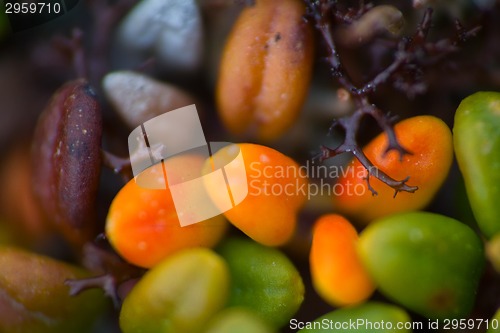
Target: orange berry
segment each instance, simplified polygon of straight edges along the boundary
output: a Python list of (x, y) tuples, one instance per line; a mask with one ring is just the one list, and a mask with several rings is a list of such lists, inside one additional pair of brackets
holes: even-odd
[(369, 298), (375, 289), (373, 282), (359, 259), (356, 247), (358, 240), (358, 234), (354, 227), (344, 217), (334, 214), (325, 215), (318, 219), (314, 227), (312, 245), (310, 255), (310, 266), (313, 285), (318, 294), (326, 301), (333, 306), (346, 306), (360, 303)]
[[(159, 190), (143, 188), (136, 184), (135, 180), (131, 180), (121, 189), (112, 202), (106, 221), (106, 233), (111, 243), (118, 253), (129, 262), (142, 267), (150, 268), (166, 257), (179, 250), (194, 247), (211, 247), (217, 244), (222, 237), (226, 228), (227, 223), (222, 215), (197, 223), (181, 227), (176, 211), (170, 190), (168, 188)], [(140, 177), (148, 177), (150, 182), (158, 181), (161, 185), (164, 181), (162, 164), (155, 164), (141, 173)], [(196, 164), (201, 166), (205, 161), (203, 157), (191, 155), (174, 157), (169, 161), (169, 166), (188, 164)]]
[[(296, 214), (305, 201), (307, 193), (307, 178), (294, 160), (271, 148), (258, 144), (237, 144), (242, 154), (246, 171), (246, 178), (231, 177), (230, 183), (242, 186), (248, 185), (248, 194), (241, 202), (224, 214), (231, 223), (257, 242), (270, 246), (282, 245), (290, 239), (295, 229), (296, 223)], [(240, 151), (230, 147), (226, 147), (217, 152), (213, 157), (229, 160)], [(219, 188), (210, 183), (210, 179), (206, 178), (205, 186), (216, 204), (222, 194)]]
[(301, 0), (257, 0), (255, 5), (246, 7), (235, 24), (226, 44), (221, 62), (216, 96), (219, 114), (228, 130), (239, 135), (245, 134), (265, 140), (272, 140), (282, 135), (294, 122), (301, 108), (307, 94), (313, 65), (313, 36), (311, 27), (302, 19), (305, 14), (305, 7)]
[(395, 213), (417, 210), (421, 209), (428, 205), (445, 180), (452, 164), (453, 156), (452, 134), (447, 125), (441, 119), (431, 116), (417, 116), (405, 120), (395, 125), (395, 132), (400, 144), (413, 154), (404, 156), (401, 162), (399, 152), (391, 151), (384, 156), (385, 149), (389, 146), (386, 134), (382, 133), (370, 142), (363, 150), (366, 155), (378, 169), (397, 180), (402, 180), (409, 176), (408, 185), (419, 186), (415, 193), (399, 192), (394, 199), (394, 189), (374, 177), (370, 177), (370, 184), (379, 194), (374, 197), (368, 188), (366, 180), (367, 172), (357, 159), (351, 164), (339, 180), (338, 186), (346, 190), (341, 194), (333, 198), (336, 210), (363, 223), (367, 223), (377, 218)]

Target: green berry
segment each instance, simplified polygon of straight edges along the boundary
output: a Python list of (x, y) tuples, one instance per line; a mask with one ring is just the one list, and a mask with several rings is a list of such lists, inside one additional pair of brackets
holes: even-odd
[(396, 306), (392, 305), (375, 302), (369, 302), (358, 306), (339, 309), (328, 313), (309, 323), (290, 322), (292, 330), (296, 326), (305, 326), (298, 333), (326, 333), (334, 331), (348, 333), (389, 333), (398, 332), (400, 333), (411, 332), (411, 320), (408, 314), (402, 309)]
[(120, 315), (120, 327), (124, 333), (186, 333), (199, 332), (213, 315), (223, 308), (227, 299), (229, 284), (229, 275), (227, 267), (222, 258), (209, 249), (199, 248), (194, 248), (179, 252), (169, 257), (147, 272), (133, 288), (124, 301)]
[(458, 163), (464, 178), (468, 197), (475, 217), (482, 232), (489, 238), (500, 232), (500, 206), (498, 202), (500, 195), (500, 93), (494, 92), (478, 92), (464, 99), (456, 111), (453, 131), (454, 137), (454, 146)]
[(484, 264), (483, 244), (474, 231), (467, 226), (449, 217), (425, 212), (415, 212), (389, 216), (375, 221), (361, 233), (358, 247), (361, 259), (382, 293), (411, 310), (429, 318), (441, 319), (448, 318), (463, 318), (468, 315), (474, 303), (476, 290)]
[(237, 306), (246, 307), (255, 311), (258, 315), (275, 328), (285, 325), (296, 312), (302, 303), (304, 296), (304, 287), (301, 276), (290, 260), (279, 250), (261, 245), (253, 241), (238, 239), (230, 239), (221, 246), (220, 253), (227, 261), (231, 275), (231, 294), (229, 302), (230, 306)]

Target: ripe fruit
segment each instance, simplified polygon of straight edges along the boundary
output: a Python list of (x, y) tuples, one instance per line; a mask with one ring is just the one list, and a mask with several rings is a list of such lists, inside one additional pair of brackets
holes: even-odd
[(500, 93), (494, 92), (479, 92), (468, 97), (462, 101), (456, 112), (453, 131), (454, 135), (454, 144), (458, 163), (464, 178), (468, 197), (476, 220), (482, 232), (489, 238), (500, 232), (500, 205), (498, 204), (500, 195)]
[[(244, 186), (248, 186), (248, 194), (242, 202), (224, 213), (231, 223), (257, 242), (270, 246), (277, 246), (285, 243), (292, 237), (296, 224), (296, 214), (306, 199), (307, 181), (306, 177), (299, 168), (298, 164), (290, 158), (271, 148), (265, 146), (253, 144), (238, 144), (239, 151), (231, 146), (223, 148), (214, 154), (214, 158), (226, 161), (232, 161), (241, 150), (247, 175), (244, 179), (239, 175), (233, 175), (230, 182)], [(220, 202), (221, 193), (219, 188), (213, 184), (211, 179), (205, 177), (206, 188), (215, 203)], [(205, 168), (211, 167), (208, 160)]]
[(474, 231), (467, 226), (449, 217), (425, 212), (414, 212), (393, 215), (373, 222), (361, 234), (358, 246), (362, 261), (382, 293), (413, 311), (426, 317), (435, 319), (454, 318), (465, 318), (469, 313), (474, 303), (476, 291), (484, 264), (483, 244)]
[(312, 245), (310, 255), (310, 266), (313, 285), (320, 296), (333, 306), (345, 306), (360, 303), (366, 300), (373, 292), (375, 287), (370, 277), (360, 261), (357, 251), (358, 234), (354, 227), (344, 218), (339, 215), (332, 214), (325, 215), (318, 219), (314, 227)]
[(366, 155), (373, 163), (379, 169), (395, 179), (402, 180), (409, 176), (408, 185), (418, 186), (418, 190), (414, 193), (400, 192), (394, 199), (394, 190), (390, 187), (374, 177), (370, 177), (370, 184), (378, 192), (378, 196), (372, 196), (366, 181), (367, 172), (357, 159), (349, 165), (337, 185), (347, 189), (363, 187), (364, 191), (358, 190), (354, 193), (346, 191), (342, 194), (333, 198), (336, 210), (341, 213), (363, 223), (369, 223), (374, 219), (395, 213), (422, 209), (430, 202), (445, 180), (451, 166), (453, 157), (452, 133), (444, 122), (434, 116), (417, 116), (405, 120), (395, 125), (396, 136), (403, 147), (412, 153), (412, 155), (405, 155), (401, 162), (399, 153), (394, 151), (384, 154), (385, 150), (388, 146), (387, 134), (381, 134), (371, 141), (363, 150)]
[(218, 111), (227, 129), (238, 135), (248, 135), (264, 140), (272, 140), (278, 138), (292, 125), (300, 111), (308, 90), (313, 62), (313, 37), (311, 28), (303, 19), (305, 12), (304, 4), (299, 0), (257, 0), (255, 5), (246, 7), (235, 24), (225, 47), (221, 63), (216, 95)]
[[(210, 247), (215, 245), (223, 236), (227, 223), (222, 215), (216, 216), (208, 220), (183, 227), (181, 227), (170, 191), (168, 187), (162, 190), (141, 188), (133, 179), (121, 189), (112, 202), (106, 221), (106, 234), (113, 246), (121, 256), (131, 263), (143, 267), (150, 268), (168, 256), (181, 249), (193, 247)], [(172, 170), (177, 170), (176, 165), (180, 168), (186, 163), (201, 165), (205, 162), (201, 156), (191, 155), (172, 157), (169, 161), (169, 166), (173, 166)], [(152, 182), (164, 183), (162, 164), (155, 164), (141, 173), (141, 177), (147, 177)], [(191, 170), (195, 170), (194, 166)]]

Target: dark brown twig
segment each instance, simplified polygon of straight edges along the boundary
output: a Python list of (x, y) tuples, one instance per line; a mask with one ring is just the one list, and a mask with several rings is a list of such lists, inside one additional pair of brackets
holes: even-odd
[(432, 22), (432, 9), (427, 9), (414, 35), (410, 38), (404, 38), (398, 43), (393, 62), (371, 80), (360, 87), (355, 86), (352, 80), (342, 64), (335, 41), (333, 32), (335, 20), (343, 24), (351, 24), (369, 10), (372, 6), (361, 1), (359, 10), (350, 9), (344, 14), (337, 6), (337, 2), (333, 0), (305, 0), (308, 10), (308, 16), (311, 17), (320, 33), (328, 51), (327, 60), (331, 68), (332, 75), (337, 79), (339, 83), (351, 96), (356, 105), (356, 109), (349, 116), (335, 120), (330, 129), (340, 125), (345, 131), (344, 142), (334, 149), (326, 147), (321, 147), (320, 160), (324, 160), (345, 152), (351, 152), (368, 171), (366, 180), (369, 189), (374, 196), (378, 192), (370, 185), (369, 177), (374, 176), (395, 190), (395, 196), (402, 191), (414, 193), (419, 187), (406, 185), (410, 177), (400, 180), (395, 180), (374, 166), (364, 153), (358, 144), (356, 138), (362, 118), (367, 115), (375, 119), (380, 128), (387, 134), (388, 142), (384, 155), (391, 151), (398, 151), (401, 161), (404, 156), (411, 153), (400, 144), (395, 133), (391, 119), (369, 101), (369, 97), (379, 86), (393, 80), (394, 87), (404, 91), (410, 98), (426, 90), (426, 85), (421, 80), (422, 68), (433, 64), (444, 58), (449, 54), (458, 50), (457, 45), (478, 33), (479, 27), (466, 31), (460, 23), (456, 22), (457, 37), (455, 40), (445, 39), (432, 43), (426, 42)]
[[(334, 4), (332, 1), (320, 1), (318, 2), (309, 2), (309, 6), (310, 12), (316, 22), (316, 26), (322, 35), (328, 49), (329, 55), (328, 59), (331, 66), (333, 75), (337, 78), (340, 84), (354, 97), (358, 107), (350, 116), (337, 120), (336, 124), (344, 128), (345, 132), (345, 138), (343, 143), (335, 149), (331, 149), (327, 147), (321, 147), (322, 152), (320, 160), (324, 160), (345, 152), (351, 152), (368, 171), (367, 180), (368, 187), (373, 195), (377, 195), (376, 190), (369, 184), (369, 177), (374, 176), (393, 188), (396, 194), (401, 191), (415, 192), (419, 187), (406, 185), (408, 178), (399, 181), (394, 179), (374, 166), (372, 162), (368, 159), (357, 142), (356, 138), (361, 120), (366, 115), (370, 115), (376, 120), (381, 128), (388, 134), (389, 144), (386, 151), (395, 150), (399, 152), (401, 158), (409, 152), (400, 145), (390, 123), (380, 110), (370, 104), (367, 97), (368, 93), (375, 89), (375, 85), (368, 84), (364, 87), (359, 89), (355, 86), (343, 67), (333, 38), (331, 22), (329, 16)], [(377, 85), (386, 81), (391, 76), (390, 72), (384, 77), (379, 75), (375, 81)], [(391, 67), (390, 71), (396, 70), (400, 66), (399, 63)]]
[(138, 0), (126, 0), (118, 1), (111, 6), (107, 0), (89, 0), (88, 3), (93, 19), (93, 23), (91, 31), (85, 31), (94, 37), (89, 40), (88, 50), (85, 50), (85, 46), (83, 42), (85, 35), (82, 29), (78, 28), (74, 29), (70, 38), (60, 36), (54, 37), (54, 46), (66, 55), (70, 57), (78, 77), (83, 77), (88, 79), (94, 86), (98, 86), (101, 79), (110, 68), (108, 58), (112, 38), (117, 24), (123, 16)]
[(104, 150), (101, 150), (102, 158), (103, 165), (113, 170), (117, 174), (121, 175), (125, 181), (127, 181), (133, 178), (131, 163), (130, 159), (118, 156)]
[(117, 283), (115, 277), (111, 274), (106, 274), (99, 276), (90, 278), (80, 279), (69, 279), (65, 281), (65, 285), (69, 286), (70, 290), (70, 296), (75, 296), (86, 290), (95, 288), (99, 288), (103, 290), (106, 296), (110, 297), (115, 307), (115, 308), (119, 308), (121, 303), (117, 292)]
[(62, 53), (70, 58), (77, 76), (77, 77), (82, 78), (88, 78), (88, 71), (87, 62), (83, 45), (83, 40), (84, 34), (82, 30), (78, 28), (75, 28), (72, 33), (72, 35), (70, 38), (59, 36), (54, 37), (53, 42), (54, 46)]
[[(321, 151), (320, 162), (346, 152), (351, 152), (365, 168), (368, 172), (366, 180), (369, 189), (373, 195), (377, 195), (377, 191), (370, 185), (369, 178), (371, 175), (380, 180), (395, 190), (395, 196), (402, 191), (413, 193), (419, 188), (415, 186), (410, 186), (406, 184), (409, 179), (409, 177), (399, 181), (394, 179), (376, 167), (366, 156), (357, 142), (356, 136), (360, 123), (361, 118), (365, 115), (365, 109), (361, 108), (355, 111), (351, 116), (339, 119), (337, 122), (338, 125), (344, 128), (346, 133), (344, 141), (341, 145), (334, 149), (329, 148), (325, 146), (321, 146)], [(398, 142), (395, 135), (391, 128), (389, 139), (389, 145), (385, 151), (397, 150), (402, 158), (403, 155), (408, 153)], [(383, 118), (385, 123), (387, 118), (379, 116), (383, 115), (380, 110), (374, 111), (375, 117)], [(388, 124), (384, 123), (384, 127), (391, 126)]]
[(128, 12), (133, 5), (137, 3), (137, 0), (123, 0), (117, 1), (112, 4), (106, 0), (89, 0), (87, 3), (93, 18), (92, 33), (93, 38), (90, 46), (92, 59), (91, 63), (93, 67), (91, 70), (91, 82), (98, 83), (110, 68), (108, 56), (112, 38), (119, 20)]
[(70, 279), (64, 282), (70, 287), (70, 295), (74, 296), (90, 289), (102, 289), (105, 295), (111, 298), (116, 308), (119, 308), (121, 301), (119, 296), (118, 287), (124, 283), (142, 276), (145, 271), (144, 269), (134, 266), (126, 262), (117, 254), (112, 250), (103, 233), (96, 238), (95, 242), (87, 243), (83, 249), (83, 257), (82, 262), (84, 267), (96, 275), (92, 277), (77, 279)]

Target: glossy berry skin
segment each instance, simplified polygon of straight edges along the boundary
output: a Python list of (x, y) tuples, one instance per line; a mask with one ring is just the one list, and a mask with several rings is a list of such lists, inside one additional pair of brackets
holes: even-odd
[(226, 264), (222, 258), (211, 250), (204, 248), (193, 248), (181, 251), (167, 258), (146, 273), (125, 298), (120, 314), (120, 327), (123, 333), (176, 333), (180, 332), (189, 333), (198, 333), (217, 312), (222, 309), (226, 302), (228, 295), (230, 280), (228, 269)]
[(485, 261), (482, 241), (472, 229), (464, 224), (447, 216), (425, 212), (408, 212), (385, 217), (371, 223), (361, 234), (358, 245), (359, 254), (362, 262), (382, 293), (406, 308), (428, 318), (436, 319), (467, 318), (474, 304), (477, 289)]
[(248, 308), (242, 307), (230, 307), (223, 310), (216, 315), (210, 322), (207, 329), (202, 332), (204, 333), (232, 333), (236, 332), (241, 333), (276, 333), (269, 325)]
[(228, 306), (244, 307), (254, 311), (258, 316), (272, 327), (277, 328), (283, 327), (297, 312), (304, 299), (305, 288), (300, 274), (297, 269), (287, 256), (278, 249), (267, 247), (247, 239), (237, 239), (233, 238), (222, 243), (218, 250), (228, 265), (231, 276), (231, 291)]
[(247, 6), (242, 12), (231, 32), (224, 50), (221, 62), (216, 94), (218, 112), (228, 130), (239, 135), (245, 135), (267, 141), (280, 137), (294, 122), (301, 109), (308, 90), (313, 62), (313, 40), (312, 29), (303, 19), (305, 12), (305, 5), (299, 0), (257, 0), (253, 6)]
[(490, 322), (489, 327), (487, 331), (487, 333), (500, 333), (500, 308), (491, 319)]
[(458, 164), (464, 178), (468, 198), (476, 220), (483, 234), (489, 238), (500, 233), (500, 207), (499, 203), (500, 191), (500, 92), (479, 92), (464, 99), (459, 106), (455, 115), (455, 121), (453, 129), (454, 137), (454, 143)]
[[(400, 212), (413, 211), (421, 209), (428, 205), (447, 177), (453, 158), (453, 147), (451, 131), (443, 121), (433, 116), (417, 116), (402, 121), (395, 125), (395, 133), (401, 145), (412, 154), (406, 154), (400, 161), (400, 154), (394, 150), (385, 154), (388, 144), (387, 136), (384, 132), (372, 140), (363, 150), (366, 155), (375, 166), (396, 180), (402, 180), (409, 176), (407, 184), (413, 186), (418, 186), (418, 190), (414, 193), (400, 192), (394, 198), (395, 190), (374, 177), (370, 177), (370, 185), (379, 193), (374, 197), (369, 189), (366, 180), (367, 172), (357, 159), (351, 163), (345, 171), (345, 175), (339, 179), (337, 186), (346, 190), (341, 194), (333, 197), (335, 208), (338, 212), (364, 224), (368, 223), (377, 218)], [(356, 189), (350, 192), (346, 189)]]
[(318, 294), (326, 301), (334, 306), (346, 306), (361, 303), (370, 297), (376, 287), (362, 263), (357, 252), (358, 233), (348, 220), (339, 215), (333, 214), (321, 216), (316, 222), (313, 231), (313, 239), (310, 254), (310, 266), (313, 285)]
[(57, 90), (40, 116), (35, 130), (32, 151), (33, 175), (33, 184), (34, 194), (49, 221), (57, 228), (70, 243), (78, 248), (95, 236), (97, 227), (96, 219), (95, 200), (99, 185), (101, 165), (101, 143), (102, 129), (101, 108), (96, 93), (85, 79), (77, 79), (67, 83)]
[[(325, 327), (321, 325), (319, 329), (312, 327), (306, 327), (298, 332), (300, 333), (329, 333), (333, 331), (340, 331), (346, 333), (371, 333), (375, 332), (382, 333), (412, 333), (411, 329), (395, 329), (398, 324), (411, 324), (411, 318), (405, 310), (394, 305), (377, 302), (369, 302), (355, 306), (339, 309), (330, 312), (314, 320), (310, 325), (317, 325), (325, 322), (332, 323), (332, 327)], [(373, 328), (373, 323), (380, 323), (384, 322), (383, 328), (377, 329)], [(335, 328), (335, 324), (345, 325), (337, 330)], [(359, 323), (361, 325), (349, 326), (351, 322)], [(372, 322), (372, 328), (368, 325)]]
[[(240, 149), (244, 162), (244, 167), (246, 171), (246, 177), (233, 177), (231, 181), (242, 186), (248, 186), (248, 194), (242, 202), (224, 213), (225, 217), (235, 226), (257, 242), (269, 246), (278, 246), (287, 242), (294, 233), (297, 221), (297, 213), (304, 203), (307, 195), (307, 178), (301, 171), (298, 164), (289, 157), (271, 148), (261, 145), (245, 143), (237, 145)], [(208, 191), (216, 203), (221, 194), (220, 189), (208, 180), (205, 184)], [(231, 156), (235, 153), (232, 148), (222, 148), (213, 157), (231, 161)]]
[[(167, 187), (161, 190), (141, 188), (132, 178), (120, 191), (113, 200), (108, 213), (106, 224), (106, 234), (110, 242), (119, 254), (129, 262), (142, 267), (148, 268), (152, 267), (165, 258), (179, 250), (192, 247), (212, 247), (223, 237), (227, 224), (223, 216), (219, 215), (207, 220), (187, 226), (181, 227), (170, 191)], [(161, 164), (157, 164), (144, 171), (141, 177), (149, 177), (153, 183), (155, 179), (161, 183), (165, 180)], [(200, 164), (205, 162), (201, 156), (190, 156), (174, 157), (174, 161), (180, 168), (183, 163)]]

